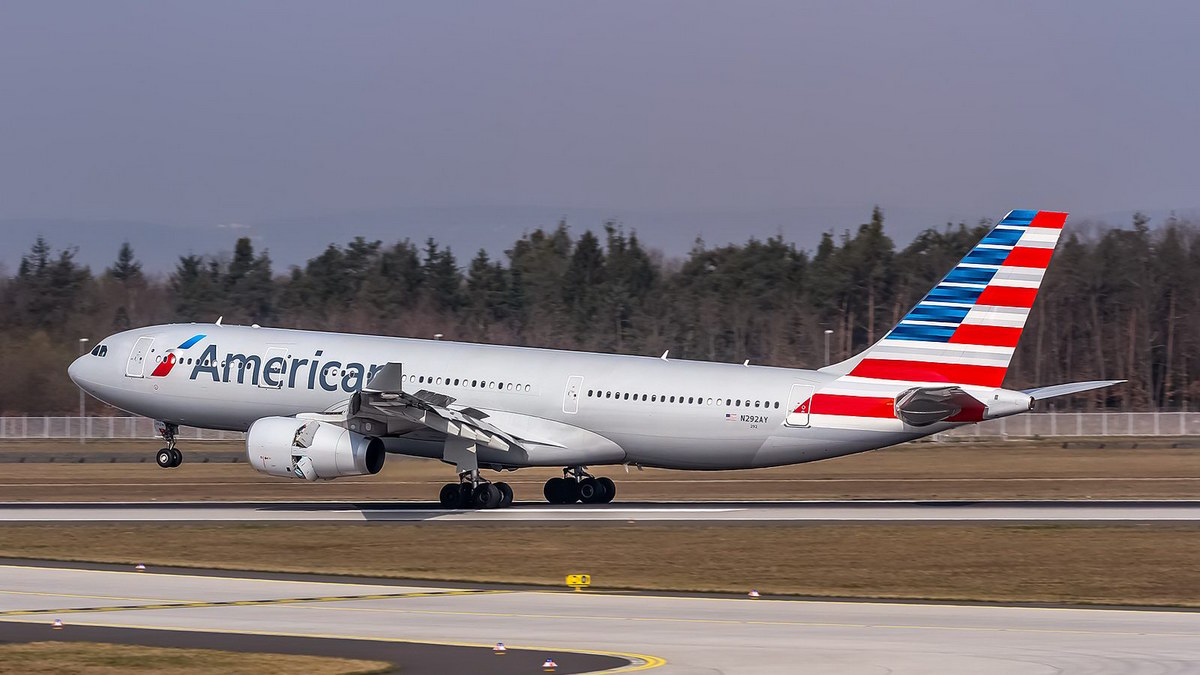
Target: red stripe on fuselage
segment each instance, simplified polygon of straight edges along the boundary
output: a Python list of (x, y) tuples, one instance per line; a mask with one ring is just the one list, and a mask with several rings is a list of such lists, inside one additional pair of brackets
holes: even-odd
[(172, 369), (176, 361), (174, 354), (167, 354), (163, 361), (159, 363), (151, 375), (153, 377), (162, 377), (168, 374)]
[(1006, 367), (897, 360), (877, 359), (866, 358), (851, 371), (850, 376), (879, 379), (921, 382), (940, 382), (986, 386), (1001, 386), (1006, 372)]
[(803, 403), (799, 406), (796, 412), (802, 412), (807, 407), (811, 413), (818, 414), (880, 418), (894, 418), (894, 398), (885, 398), (829, 394), (816, 394), (810, 400)]
[(985, 289), (976, 301), (976, 305), (986, 305), (1028, 308), (1032, 307), (1038, 289), (990, 285)]
[(1021, 328), (1011, 327), (967, 324), (960, 324), (950, 338), (949, 343), (993, 346), (1016, 347), (1022, 332)]
[(1046, 228), (1053, 229), (1062, 229), (1068, 214), (1063, 212), (1059, 212), (1039, 211), (1031, 221), (1030, 227)]
[(1004, 262), (1003, 266), (1015, 267), (1047, 268), (1054, 251), (1048, 248), (1042, 248), (1022, 247), (1018, 246), (1013, 248)]

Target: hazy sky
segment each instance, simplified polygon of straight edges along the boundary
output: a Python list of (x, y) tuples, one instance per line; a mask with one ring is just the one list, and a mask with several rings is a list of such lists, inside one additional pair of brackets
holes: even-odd
[(690, 211), (747, 211), (802, 207), (915, 209), (955, 216), (997, 216), (1012, 207), (1058, 208), (1087, 213), (1200, 206), (1200, 3), (1190, 2), (654, 2), (213, 2), (6, 2), (0, 3), (0, 218), (122, 219), (172, 224), (211, 225), (409, 207), (566, 207)]

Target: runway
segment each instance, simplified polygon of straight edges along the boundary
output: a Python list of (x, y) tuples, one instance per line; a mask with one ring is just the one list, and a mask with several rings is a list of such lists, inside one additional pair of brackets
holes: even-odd
[(828, 521), (1008, 522), (1041, 521), (1088, 521), (1179, 522), (1200, 521), (1200, 501), (1181, 500), (1139, 501), (991, 501), (824, 501), (624, 503), (562, 506), (529, 503), (498, 510), (449, 511), (425, 502), (192, 502), (0, 503), (0, 522), (92, 522), (177, 521), (234, 522), (290, 521), (399, 522), (428, 521), (457, 522), (531, 522), (678, 521), (703, 522)]
[[(272, 579), (205, 575), (0, 565), (0, 620), (37, 624), (47, 637), (87, 626), (184, 631), (223, 631), (286, 638), (369, 640), (373, 642), (410, 641), (489, 645), (497, 641), (554, 656), (582, 650), (622, 659), (611, 672), (647, 670), (668, 675), (835, 673), (842, 674), (965, 672), (984, 674), (1196, 672), (1200, 657), (1200, 612), (780, 600), (551, 591), (460, 586), (424, 586), (365, 579), (355, 583), (303, 578)], [(48, 628), (55, 617), (67, 624), (61, 633)], [(403, 672), (458, 672), (442, 662), (440, 671), (409, 669)]]

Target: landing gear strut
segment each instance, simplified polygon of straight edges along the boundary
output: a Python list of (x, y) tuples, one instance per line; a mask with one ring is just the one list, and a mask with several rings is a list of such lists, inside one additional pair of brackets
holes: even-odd
[(544, 486), (544, 495), (551, 504), (571, 504), (577, 502), (592, 504), (610, 503), (615, 496), (616, 490), (615, 483), (607, 477), (594, 477), (586, 471), (586, 466), (564, 467), (562, 478), (550, 478)]
[(160, 434), (167, 443), (167, 447), (161, 449), (156, 453), (155, 460), (159, 467), (164, 468), (174, 468), (180, 466), (183, 460), (183, 455), (181, 451), (176, 448), (176, 435), (178, 431), (178, 425), (167, 423), (156, 422), (156, 428)]
[(446, 483), (440, 492), (439, 499), (442, 506), (451, 509), (479, 509), (506, 508), (513, 503), (513, 490), (506, 482), (492, 482), (482, 479), (477, 469), (461, 473), (459, 483)]

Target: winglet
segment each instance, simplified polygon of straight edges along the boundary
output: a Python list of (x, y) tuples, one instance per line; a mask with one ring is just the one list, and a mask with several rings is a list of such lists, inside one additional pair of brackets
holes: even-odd
[(381, 368), (371, 380), (364, 386), (364, 391), (375, 393), (398, 393), (402, 391), (402, 363), (390, 362)]

